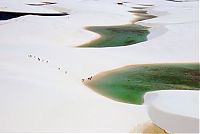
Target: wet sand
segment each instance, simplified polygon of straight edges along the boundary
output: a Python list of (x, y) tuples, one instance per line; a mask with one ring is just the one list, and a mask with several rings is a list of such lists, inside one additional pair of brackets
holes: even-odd
[(133, 134), (137, 133), (138, 134), (168, 134), (165, 130), (159, 127), (151, 122), (147, 122), (147, 123), (137, 125), (136, 127), (132, 129), (130, 133)]

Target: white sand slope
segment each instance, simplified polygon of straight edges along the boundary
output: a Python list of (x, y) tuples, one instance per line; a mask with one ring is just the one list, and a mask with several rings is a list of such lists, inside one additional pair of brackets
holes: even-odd
[[(54, 16), (49, 17), (28, 15), (8, 20), (0, 21), (0, 111), (0, 132), (128, 132), (136, 125), (150, 120), (144, 106), (138, 106), (116, 102), (95, 93), (82, 84), (81, 79), (88, 77), (97, 73), (130, 64), (172, 62), (198, 62), (198, 18), (197, 14), (198, 8), (198, 2), (178, 3), (174, 2), (151, 0), (135, 0), (121, 6), (116, 4), (117, 0), (72, 0), (54, 0), (59, 4), (36, 7), (25, 5), (29, 3), (39, 3), (43, 0), (14, 0), (10, 1), (6, 0), (0, 0), (0, 9), (4, 11), (45, 12), (59, 12), (66, 11), (71, 14), (68, 16)], [(152, 4), (156, 6), (148, 8), (149, 12), (157, 14), (159, 17), (149, 20), (137, 23), (142, 25), (152, 26), (148, 41), (134, 45), (124, 47), (108, 48), (77, 48), (75, 47), (99, 37), (97, 34), (84, 30), (84, 26), (113, 25), (120, 25), (129, 23), (133, 20), (135, 16), (128, 12), (134, 6), (141, 6), (137, 4)], [(159, 14), (159, 12), (168, 12), (165, 15)], [(30, 54), (37, 57), (28, 58)], [(48, 59), (48, 63), (44, 62)]]
[(153, 122), (155, 123), (166, 130), (171, 133), (199, 133), (199, 92), (197, 91), (171, 90), (173, 91), (157, 91), (146, 93), (144, 97), (144, 104), (147, 106), (149, 115)]

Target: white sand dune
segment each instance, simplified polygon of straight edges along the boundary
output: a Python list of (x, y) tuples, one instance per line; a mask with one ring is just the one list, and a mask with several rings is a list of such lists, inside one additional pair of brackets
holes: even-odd
[(197, 91), (192, 91), (176, 90), (173, 90), (169, 91), (157, 91), (146, 93), (144, 97), (144, 104), (147, 106), (149, 115), (153, 122), (155, 123), (169, 132), (174, 133), (199, 133), (199, 92)]
[[(115, 0), (103, 0), (99, 1), (91, 0), (54, 0), (59, 4), (46, 6), (29, 6), (25, 4), (42, 1), (38, 0), (20, 1), (16, 0), (9, 1), (7, 0), (0, 0), (0, 9), (4, 11), (12, 11), (52, 13), (66, 11), (71, 14), (67, 16), (49, 17), (28, 15), (4, 21), (0, 21), (0, 102), (0, 132), (128, 132), (139, 123), (150, 121), (144, 106), (138, 106), (116, 102), (95, 93), (86, 87), (81, 83), (81, 79), (85, 78), (100, 72), (131, 64), (178, 62), (198, 62), (198, 2), (178, 3), (174, 2), (151, 0), (135, 0), (123, 5), (117, 5)], [(84, 30), (84, 26), (121, 25), (131, 23), (136, 16), (127, 12), (139, 4), (153, 4), (154, 6), (148, 9), (150, 13), (168, 12), (164, 15), (160, 14), (157, 18), (136, 23), (148, 26), (152, 26), (148, 41), (134, 45), (124, 47), (108, 48), (77, 48), (75, 47), (100, 37), (95, 33)], [(47, 63), (38, 60), (38, 58), (50, 61)], [(28, 58), (29, 54), (37, 57)]]

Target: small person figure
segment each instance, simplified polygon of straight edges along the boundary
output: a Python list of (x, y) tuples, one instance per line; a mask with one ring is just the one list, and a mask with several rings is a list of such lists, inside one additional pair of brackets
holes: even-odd
[(88, 80), (92, 80), (92, 76), (88, 78)]
[(123, 2), (119, 2), (116, 4), (120, 5), (123, 5)]
[(37, 59), (40, 61), (40, 58)]
[(46, 63), (48, 63), (48, 60), (46, 60)]
[(60, 66), (58, 69), (59, 70), (61, 70)]
[(86, 79), (82, 79), (82, 82), (86, 81), (84, 80)]

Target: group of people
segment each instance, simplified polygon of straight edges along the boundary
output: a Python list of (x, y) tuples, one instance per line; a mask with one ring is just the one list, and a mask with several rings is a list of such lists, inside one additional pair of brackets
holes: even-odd
[[(93, 77), (91, 76), (92, 77), (89, 77), (85, 80), (92, 80)], [(82, 79), (82, 82), (86, 81), (84, 80), (86, 79)]]
[[(39, 57), (37, 57), (33, 55), (29, 54), (28, 56), (29, 58), (33, 58), (37, 59), (37, 60), (42, 62), (49, 63), (49, 60), (45, 60)], [(58, 70), (61, 70), (60, 66), (59, 68), (58, 66)], [(67, 74), (67, 71), (65, 71), (65, 74)]]
[[(29, 54), (28, 56), (29, 58), (33, 58), (37, 59), (37, 60), (42, 62), (49, 63), (49, 60), (45, 60), (39, 57), (37, 57), (33, 55)], [(82, 79), (82, 83), (83, 82), (86, 80), (92, 80), (93, 77), (91, 76), (85, 79)], [(67, 74), (69, 72), (66, 71), (63, 73)], [(61, 70), (61, 68), (59, 67), (56, 69)]]
[(34, 56), (30, 54), (31, 55), (28, 55), (29, 58), (33, 58), (32, 57), (38, 60), (39, 61), (47, 63), (50, 61), (46, 60), (45, 60), (38, 57)]

